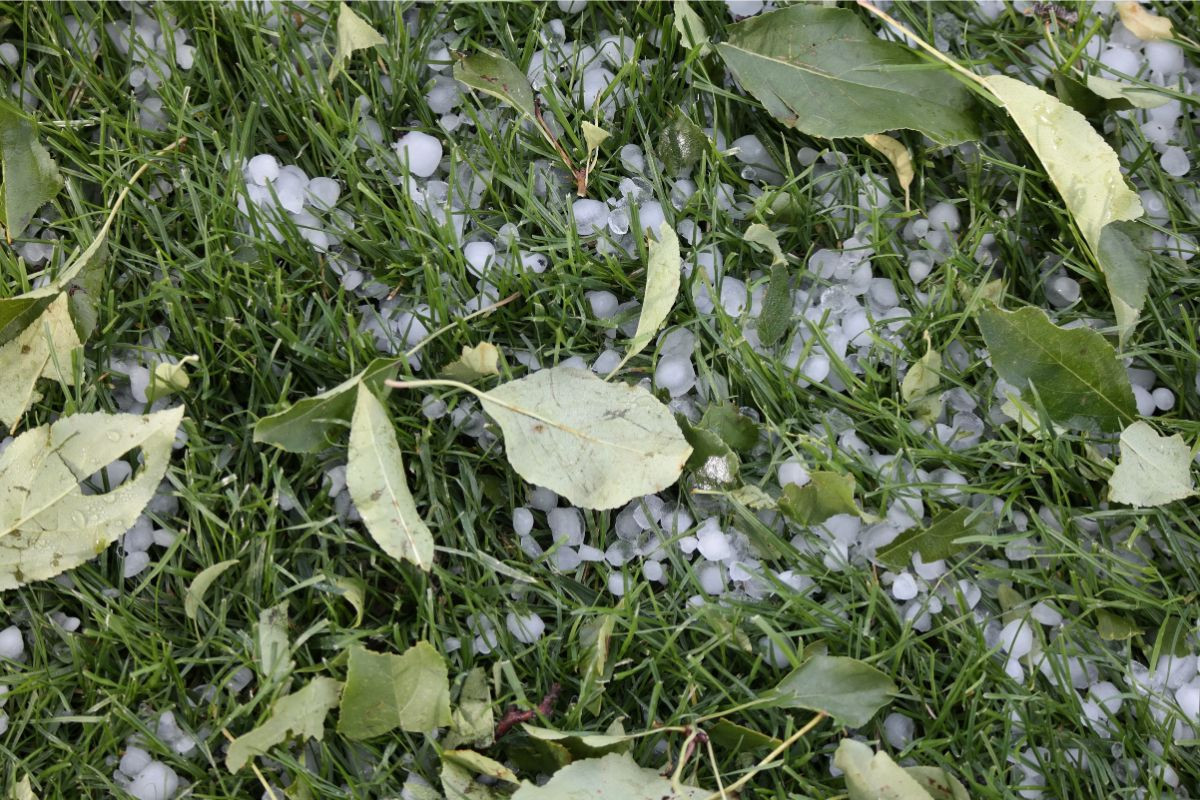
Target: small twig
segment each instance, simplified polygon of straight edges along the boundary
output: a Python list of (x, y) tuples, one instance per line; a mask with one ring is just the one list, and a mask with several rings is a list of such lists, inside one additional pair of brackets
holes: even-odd
[(809, 732), (827, 716), (825, 712), (819, 712), (816, 716), (785, 740), (745, 774), (731, 785), (709, 795), (705, 800), (719, 800), (738, 791), (760, 772), (775, 765), (773, 761)]
[(545, 138), (555, 149), (565, 165), (572, 174), (576, 182), (577, 196), (586, 198), (588, 185), (588, 169), (581, 170), (576, 167), (571, 159), (549, 128), (542, 115), (540, 104), (534, 104), (535, 118)]
[(458, 324), (489, 313), (515, 300), (520, 297), (520, 293), (514, 293), (505, 298), (482, 308), (464, 317), (455, 320), (429, 334), (404, 354), (405, 358), (411, 357), (417, 353), (426, 345), (434, 340), (442, 334), (457, 326)]
[(538, 715), (548, 719), (552, 714), (553, 707), (559, 696), (561, 689), (561, 685), (555, 682), (539, 704), (536, 709), (522, 711), (511, 705), (495, 728), (494, 739), (498, 740), (505, 735), (518, 724), (531, 721)]

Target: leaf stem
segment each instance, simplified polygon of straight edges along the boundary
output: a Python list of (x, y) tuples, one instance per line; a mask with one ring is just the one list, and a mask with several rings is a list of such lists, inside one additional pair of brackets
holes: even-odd
[(784, 752), (808, 733), (827, 716), (825, 712), (820, 712), (780, 744), (744, 775), (731, 785), (709, 795), (705, 800), (720, 800), (737, 792), (760, 772), (774, 766), (773, 760)]
[(875, 6), (868, 0), (857, 0), (858, 4), (874, 15), (880, 18), (896, 30), (904, 35), (909, 37), (935, 58), (984, 88), (988, 89), (986, 80), (962, 66), (925, 41), (906, 26), (885, 12)]
[(505, 298), (489, 305), (481, 308), (464, 317), (454, 320), (429, 334), (404, 354), (405, 359), (411, 357), (444, 333), (452, 329), (461, 323), (486, 314), (498, 309), (520, 297), (520, 293), (514, 293)]

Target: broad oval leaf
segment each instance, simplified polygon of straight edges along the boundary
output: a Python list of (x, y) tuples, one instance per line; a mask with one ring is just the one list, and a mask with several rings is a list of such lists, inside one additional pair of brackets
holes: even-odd
[(1037, 393), (1052, 420), (1067, 427), (1085, 430), (1116, 431), (1135, 417), (1136, 406), (1129, 380), (1113, 348), (1098, 332), (1085, 328), (1063, 329), (1052, 324), (1044, 312), (1034, 306), (1008, 312), (987, 303), (980, 312), (978, 322), (992, 359), (993, 366), (1004, 380), (1025, 392), (1030, 386)]
[(576, 732), (565, 732), (532, 725), (526, 723), (521, 726), (528, 735), (540, 740), (557, 742), (563, 746), (577, 758), (592, 758), (616, 752), (626, 752), (636, 735), (606, 733)]
[(878, 710), (889, 703), (898, 688), (887, 675), (872, 666), (853, 658), (815, 655), (783, 679), (773, 693), (760, 704), (767, 707), (797, 708), (824, 712), (841, 723), (856, 728), (866, 725)]
[(716, 48), (739, 81), (777, 119), (808, 134), (825, 138), (858, 137), (898, 129), (916, 129), (945, 145), (980, 138), (974, 99), (969, 89), (944, 66), (927, 63), (907, 47), (878, 39), (851, 10), (797, 4), (729, 26), (727, 41)]
[(288, 630), (289, 623), (288, 602), (284, 601), (278, 605), (261, 610), (256, 628), (259, 668), (264, 680), (274, 682), (282, 680), (289, 675), (294, 665), (291, 655), (291, 648)]
[(190, 619), (195, 620), (204, 596), (211, 585), (227, 570), (240, 562), (236, 559), (231, 559), (214, 564), (201, 571), (190, 583), (185, 595), (184, 602), (185, 615)]
[(346, 685), (339, 711), (338, 732), (351, 739), (361, 740), (384, 734), (398, 728), (405, 731), (427, 733), (435, 728), (448, 725), (452, 720), (449, 702), (449, 684), (446, 664), (441, 655), (427, 642), (421, 641), (401, 655), (376, 653), (356, 645), (350, 648)]
[[(0, 455), (0, 592), (33, 581), (51, 578), (93, 559), (132, 525), (157, 490), (168, 467), (177, 429), (183, 416), (183, 406), (147, 415), (89, 413), (69, 416), (19, 435)], [(80, 482), (130, 451), (141, 448), (142, 468), (129, 480), (104, 495), (84, 495)]]
[(554, 490), (574, 506), (601, 510), (617, 507), (636, 497), (659, 492), (677, 481), (691, 450), (669, 410), (642, 387), (604, 382), (589, 371), (557, 366), (505, 384), (478, 396), (487, 412), (502, 427), (507, 455), (514, 469), (528, 482)]
[(15, 338), (0, 347), (0, 422), (13, 428), (36, 398), (35, 386), (40, 377), (57, 380), (67, 385), (74, 385), (74, 372), (72, 366), (72, 354), (82, 346), (70, 317), (68, 296), (61, 292), (46, 308), (44, 312)]
[(285, 741), (289, 735), (305, 739), (323, 740), (325, 718), (330, 710), (337, 704), (343, 684), (331, 678), (317, 677), (297, 692), (281, 698), (275, 703), (270, 716), (264, 723), (231, 742), (226, 755), (225, 764), (230, 773), (238, 771), (254, 756), (267, 754), (271, 748)]
[(1140, 507), (1158, 506), (1195, 495), (1194, 483), (1191, 475), (1192, 451), (1178, 434), (1168, 437), (1160, 436), (1148, 423), (1137, 421), (1125, 428), (1120, 437), (1121, 457), (1109, 480), (1109, 499), (1114, 502)]
[(533, 89), (526, 75), (513, 63), (498, 53), (486, 50), (481, 51), (458, 60), (453, 66), (453, 77), (467, 86), (492, 96), (513, 107), (530, 119), (537, 117)]
[(332, 82), (347, 64), (353, 52), (359, 50), (387, 44), (383, 36), (352, 10), (346, 3), (342, 2), (339, 7), (339, 13), (337, 23), (337, 38), (336, 47), (329, 73), (329, 80)]
[(456, 748), (466, 744), (479, 748), (489, 747), (494, 741), (495, 720), (493, 714), (491, 693), (486, 674), (482, 667), (475, 667), (466, 676), (461, 686), (455, 707), (452, 712), (451, 729), (443, 741), (443, 747)]
[(369, 388), (360, 384), (351, 427), (346, 482), (351, 497), (373, 539), (392, 557), (410, 561), (426, 572), (432, 567), (434, 547), (433, 536), (419, 515), (406, 481), (401, 451), (397, 441), (393, 424), (383, 405)]
[(842, 475), (827, 471), (816, 471), (810, 474), (810, 481), (801, 487), (791, 483), (785, 486), (778, 502), (778, 509), (791, 519), (801, 525), (816, 525), (838, 514), (850, 514), (862, 516), (863, 512), (854, 500), (856, 481), (852, 475)]
[(651, 237), (648, 248), (647, 279), (645, 294), (637, 328), (626, 355), (611, 372), (610, 376), (616, 372), (631, 358), (645, 348), (668, 317), (677, 297), (681, 278), (680, 251), (678, 239), (674, 229), (664, 221), (660, 226), (656, 239)]
[(577, 761), (557, 771), (545, 785), (539, 786), (526, 782), (511, 796), (512, 800), (572, 800), (586, 798), (590, 800), (705, 800), (711, 793), (707, 790), (684, 784), (673, 785), (671, 780), (655, 770), (640, 767), (628, 754), (612, 753), (599, 758)]
[(39, 208), (52, 199), (62, 187), (63, 180), (53, 160), (38, 140), (34, 124), (10, 101), (0, 101), (0, 162), (3, 168), (3, 183), (0, 187), (3, 203), (0, 208), (9, 241), (21, 235)]
[(710, 146), (710, 140), (701, 128), (692, 121), (681, 109), (677, 108), (672, 111), (670, 120), (657, 137), (654, 147), (655, 154), (662, 160), (665, 170), (668, 174), (673, 175), (690, 166), (700, 159), (705, 149)]
[(397, 358), (380, 358), (372, 360), (362, 372), (327, 391), (298, 401), (288, 408), (258, 420), (253, 428), (253, 442), (268, 443), (292, 453), (316, 453), (329, 446), (331, 434), (343, 428), (350, 420), (356, 404), (355, 392), (361, 383), (375, 390), (380, 389), (386, 379), (394, 377), (398, 362)]

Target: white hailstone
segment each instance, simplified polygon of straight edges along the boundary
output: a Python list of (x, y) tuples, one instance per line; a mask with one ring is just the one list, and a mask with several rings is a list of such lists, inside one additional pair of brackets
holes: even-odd
[(1174, 690), (1196, 678), (1197, 674), (1197, 657), (1192, 655), (1180, 657), (1169, 654), (1162, 654), (1156, 667), (1154, 678), (1156, 682), (1160, 682), (1169, 689)]
[(572, 547), (566, 546), (560, 546), (552, 551), (550, 557), (551, 562), (555, 569), (561, 572), (570, 572), (578, 568), (582, 560), (577, 550)]
[(1169, 218), (1169, 212), (1164, 198), (1159, 192), (1152, 190), (1145, 190), (1139, 193), (1139, 198), (1147, 217), (1156, 220), (1165, 220)]
[(781, 489), (791, 483), (797, 486), (803, 486), (811, 480), (808, 471), (802, 463), (794, 459), (783, 462), (780, 466), (777, 473), (777, 479)]
[(11, 43), (6, 42), (0, 45), (0, 60), (6, 65), (10, 67), (15, 67), (18, 63), (20, 58), (18, 49)]
[(651, 200), (640, 205), (638, 211), (639, 222), (643, 229), (657, 240), (660, 226), (665, 222), (665, 217), (661, 203), (655, 200)]
[(1132, 51), (1123, 47), (1110, 47), (1100, 54), (1098, 61), (1104, 66), (1100, 74), (1104, 77), (1112, 79), (1119, 79), (1123, 77), (1135, 77), (1139, 71), (1141, 64), (1141, 59)]
[(914, 599), (918, 595), (919, 591), (917, 583), (914, 577), (908, 571), (898, 574), (891, 587), (891, 592), (894, 598), (899, 601), (904, 602)]
[(1037, 602), (1030, 610), (1030, 616), (1039, 623), (1049, 626), (1056, 626), (1062, 623), (1063, 617), (1059, 611), (1050, 605), (1044, 602)]
[(756, 15), (762, 11), (765, 5), (764, 0), (725, 0), (726, 7), (731, 17), (738, 19)]
[(545, 627), (545, 622), (535, 613), (520, 615), (514, 612), (509, 612), (506, 617), (506, 626), (511, 635), (520, 642), (526, 644), (532, 644), (542, 637)]
[(426, 178), (432, 175), (437, 170), (443, 154), (443, 146), (439, 139), (422, 132), (413, 131), (406, 134), (393, 144), (393, 148), (402, 164), (406, 164), (410, 174), (419, 177)]
[(129, 746), (119, 761), (118, 769), (127, 776), (131, 778), (142, 772), (153, 760), (149, 753), (144, 749), (134, 746)]
[(1186, 175), (1190, 168), (1190, 161), (1186, 152), (1182, 147), (1174, 146), (1176, 147), (1169, 147), (1164, 150), (1160, 159), (1160, 164), (1163, 170), (1168, 174), (1175, 177), (1180, 177)]
[(241, 667), (233, 673), (227, 681), (225, 685), (229, 692), (236, 694), (240, 692), (244, 689), (252, 682), (254, 675), (253, 671), (247, 667)]
[(340, 196), (340, 184), (336, 180), (326, 177), (316, 177), (311, 180), (306, 188), (308, 204), (321, 211), (328, 211), (334, 207)]
[(850, 347), (864, 347), (871, 345), (871, 338), (870, 334), (871, 324), (866, 311), (860, 309), (849, 312), (841, 319), (841, 333)]
[(982, 598), (982, 591), (976, 584), (964, 579), (957, 582), (957, 590), (961, 595), (967, 610), (973, 610)]
[(759, 649), (763, 654), (766, 661), (776, 668), (781, 669), (788, 667), (791, 664), (788, 652), (769, 637), (764, 636), (759, 639), (758, 643)]
[(831, 365), (828, 357), (822, 354), (815, 354), (808, 357), (802, 365), (800, 371), (804, 378), (811, 381), (819, 383), (824, 380), (829, 374)]
[(153, 543), (158, 546), (166, 548), (172, 546), (177, 538), (175, 534), (163, 529), (156, 529), (153, 534)]
[(610, 211), (606, 204), (600, 201), (592, 199), (578, 199), (573, 203), (572, 210), (577, 233), (581, 236), (592, 235), (606, 226)]
[(122, 541), (122, 548), (128, 554), (147, 551), (153, 542), (153, 530), (150, 522), (146, 517), (141, 517), (134, 526), (127, 532)]
[(177, 774), (168, 766), (160, 762), (153, 761), (136, 775), (124, 790), (138, 800), (169, 800), (173, 798), (178, 788), (179, 780)]
[(867, 294), (870, 301), (880, 309), (890, 309), (896, 307), (899, 301), (896, 289), (892, 281), (886, 278), (871, 279)]
[(594, 291), (584, 294), (589, 303), (594, 316), (599, 319), (606, 319), (612, 317), (616, 311), (619, 301), (615, 294), (607, 291)]
[(707, 562), (696, 567), (696, 576), (702, 590), (709, 595), (719, 595), (725, 591), (725, 576), (719, 564)]
[(695, 371), (690, 358), (672, 356), (661, 358), (656, 366), (654, 377), (654, 384), (657, 388), (665, 389), (674, 397), (684, 394), (695, 384)]
[(463, 249), (463, 253), (468, 265), (469, 270), (476, 276), (481, 276), (487, 271), (488, 267), (495, 263), (496, 249), (492, 243), (484, 241), (477, 241), (466, 244)]
[(648, 581), (658, 581), (662, 579), (664, 572), (661, 562), (648, 560), (643, 562), (642, 567), (643, 577)]
[(1049, 303), (1058, 308), (1063, 308), (1071, 305), (1078, 301), (1081, 295), (1081, 288), (1079, 282), (1067, 275), (1058, 275), (1049, 280), (1045, 286), (1045, 294)]
[(557, 5), (561, 12), (567, 14), (577, 14), (584, 10), (587, 4), (587, 0), (557, 0)]
[(23, 638), (19, 629), (14, 624), (5, 629), (0, 631), (0, 659), (8, 659), (15, 660), (19, 659), (23, 656), (25, 649)]
[(1175, 700), (1185, 718), (1194, 724), (1200, 722), (1200, 684), (1194, 681), (1178, 688), (1175, 692)]
[(613, 73), (602, 67), (593, 66), (585, 70), (582, 80), (583, 106), (589, 109), (593, 107), (600, 96), (608, 89), (614, 78)]
[(615, 596), (620, 597), (624, 595), (626, 590), (625, 579), (624, 575), (620, 571), (615, 571), (609, 574), (607, 581), (607, 585), (610, 592)]
[(128, 554), (125, 558), (123, 564), (123, 577), (127, 579), (135, 577), (147, 568), (150, 563), (150, 556), (144, 551), (139, 551)]
[(1116, 714), (1121, 708), (1123, 701), (1118, 688), (1112, 682), (1104, 681), (1093, 684), (1090, 688), (1088, 694), (1091, 699), (1102, 707), (1110, 714)]
[(1152, 390), (1151, 395), (1158, 410), (1163, 411), (1169, 411), (1175, 406), (1175, 394), (1165, 386)]
[(529, 505), (533, 508), (544, 512), (548, 512), (557, 507), (558, 501), (558, 495), (548, 488), (542, 487), (535, 487), (531, 495)]
[(531, 536), (521, 536), (519, 539), (519, 545), (523, 553), (531, 559), (538, 559), (544, 554), (544, 550), (538, 542)]
[(521, 263), (524, 268), (537, 274), (543, 273), (548, 268), (548, 260), (545, 255), (538, 253), (533, 253), (523, 252), (520, 256)]
[(246, 170), (248, 178), (256, 185), (263, 186), (279, 177), (280, 167), (278, 161), (273, 155), (267, 154), (255, 155), (248, 163)]
[(150, 378), (150, 371), (144, 366), (137, 365), (130, 368), (128, 375), (131, 393), (135, 401), (139, 403), (147, 403), (147, 398), (146, 392), (149, 386)]
[(425, 96), (427, 105), (433, 113), (441, 115), (447, 114), (460, 104), (461, 92), (458, 82), (447, 76), (439, 76), (430, 90)]
[(1173, 76), (1184, 70), (1185, 63), (1183, 50), (1179, 45), (1168, 41), (1149, 41), (1144, 46), (1144, 54), (1151, 70), (1167, 77)]
[(557, 366), (562, 367), (567, 367), (582, 370), (587, 368), (586, 362), (582, 356), (574, 355), (576, 356), (571, 356), (558, 362)]
[(634, 144), (626, 144), (619, 151), (619, 159), (623, 168), (627, 173), (636, 174), (642, 174), (645, 170), (645, 159), (642, 148), (638, 145)]
[(707, 523), (697, 532), (698, 549), (701, 556), (709, 561), (715, 562), (725, 560), (733, 556), (734, 552), (728, 536), (714, 524), (709, 526)]
[(596, 358), (591, 367), (592, 371), (599, 375), (606, 375), (616, 368), (620, 362), (622, 357), (620, 353), (611, 349), (607, 349)]
[[(439, 398), (433, 395), (426, 395), (422, 400), (422, 413), (428, 420), (436, 420), (442, 418), (446, 414), (448, 407), (446, 403)], [(361, 273), (355, 273), (361, 279)], [(343, 278), (343, 284), (345, 283)]]
[(926, 563), (922, 558), (919, 551), (913, 554), (913, 570), (918, 576), (927, 581), (935, 581), (950, 570), (944, 560), (936, 560)]
[(1033, 634), (1031, 626), (1028, 620), (1024, 618), (1020, 618), (1010, 621), (1000, 632), (999, 645), (1002, 651), (1008, 653), (1011, 659), (1017, 659), (1029, 653), (1033, 646)]
[[(1179, 118), (1183, 112), (1182, 103), (1178, 100), (1173, 99), (1155, 108), (1146, 110), (1146, 115), (1150, 120), (1170, 129), (1174, 128)], [(1145, 191), (1157, 194), (1150, 190)]]
[(521, 536), (528, 536), (534, 527), (534, 520), (532, 512), (528, 508), (522, 507), (518, 507), (513, 510), (512, 517), (512, 524), (514, 532)]
[(556, 541), (564, 541), (572, 547), (578, 546), (583, 540), (583, 520), (579, 509), (572, 507), (551, 509), (547, 518), (550, 529)]
[(958, 231), (961, 225), (960, 212), (956, 206), (947, 202), (941, 202), (932, 207), (928, 214), (928, 221), (930, 230), (942, 231), (940, 230)]
[[(669, 195), (669, 198), (672, 206), (678, 210), (683, 209), (691, 198), (697, 191), (697, 187), (694, 181), (684, 178), (680, 178), (673, 182)], [(682, 226), (681, 222), (679, 234), (683, 237)], [(692, 233), (696, 232), (693, 226)]]
[(633, 510), (632, 517), (635, 523), (643, 530), (649, 529), (652, 525), (652, 520), (657, 522), (665, 505), (664, 501), (656, 495), (647, 495), (638, 500), (632, 501)]
[(892, 712), (884, 720), (884, 738), (891, 747), (898, 751), (902, 750), (913, 741), (915, 730), (915, 722), (910, 718), (898, 713)]
[(303, 211), (306, 195), (307, 181), (285, 169), (281, 170), (274, 183), (274, 190), (279, 206), (291, 213), (298, 214)]
[(1156, 404), (1151, 393), (1140, 386), (1135, 385), (1132, 387), (1136, 405), (1139, 414), (1145, 416), (1151, 416), (1156, 410)]
[(577, 547), (579, 556), (582, 562), (598, 563), (605, 560), (605, 552), (590, 545), (582, 544)]
[(1025, 676), (1024, 670), (1018, 658), (1012, 657), (1005, 662), (1005, 673), (1013, 680), (1019, 683), (1024, 682)]

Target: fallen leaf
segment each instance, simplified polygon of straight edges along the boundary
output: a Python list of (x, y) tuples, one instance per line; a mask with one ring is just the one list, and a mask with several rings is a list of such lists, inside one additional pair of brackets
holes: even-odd
[(262, 610), (259, 616), (256, 631), (260, 672), (266, 682), (280, 682), (290, 674), (294, 664), (291, 658), (291, 650), (288, 632), (289, 617), (288, 612), (288, 602), (284, 601), (278, 605)]
[(324, 735), (324, 722), (328, 713), (337, 703), (342, 690), (342, 684), (330, 678), (317, 677), (297, 692), (281, 698), (275, 703), (270, 716), (264, 723), (230, 743), (225, 760), (226, 767), (231, 772), (237, 772), (253, 757), (268, 754), (271, 748), (285, 741), (289, 735), (304, 739), (322, 740)]
[(231, 559), (214, 564), (199, 572), (189, 585), (184, 598), (184, 604), (185, 616), (189, 619), (196, 620), (204, 595), (212, 584), (229, 568), (239, 563), (237, 559)]
[(684, 784), (674, 784), (670, 779), (659, 774), (656, 770), (639, 767), (629, 754), (612, 753), (601, 758), (576, 761), (555, 772), (547, 783), (539, 786), (525, 781), (512, 796), (512, 800), (572, 800), (585, 797), (589, 800), (705, 800), (711, 793), (707, 790)]
[(677, 108), (672, 110), (670, 119), (657, 138), (654, 147), (654, 152), (663, 163), (666, 174), (673, 175), (695, 164), (710, 145), (710, 140), (701, 128), (692, 121), (681, 109)]
[(151, 402), (158, 399), (186, 389), (190, 386), (190, 379), (187, 373), (187, 365), (199, 362), (199, 355), (190, 355), (183, 358), (177, 363), (163, 362), (156, 364), (151, 374), (151, 380), (146, 392), (147, 400)]
[(782, 680), (773, 692), (760, 703), (755, 703), (756, 707), (794, 708), (824, 712), (842, 724), (856, 728), (865, 726), (880, 708), (888, 704), (898, 689), (887, 675), (866, 663), (852, 658), (817, 655), (809, 659)]
[(592, 618), (580, 626), (578, 638), (583, 657), (579, 670), (581, 681), (579, 696), (581, 705), (598, 713), (600, 700), (611, 672), (608, 661), (609, 645), (615, 626), (615, 615), (607, 613)]
[(706, 55), (710, 49), (706, 27), (700, 17), (691, 7), (688, 0), (673, 0), (673, 25), (679, 33), (684, 47), (689, 50), (700, 48), (700, 56)]
[(980, 138), (975, 102), (970, 91), (944, 66), (930, 64), (907, 47), (879, 39), (852, 10), (797, 4), (728, 26), (726, 41), (715, 47), (742, 86), (784, 124), (821, 138), (858, 137), (899, 129), (919, 130), (944, 146)]
[(862, 517), (862, 511), (854, 500), (856, 486), (855, 477), (826, 471), (815, 471), (810, 474), (810, 482), (801, 487), (791, 483), (785, 486), (778, 502), (778, 509), (798, 524), (807, 526), (816, 525), (838, 514), (851, 514)]
[(73, 355), (82, 345), (69, 315), (67, 295), (59, 294), (46, 308), (44, 312), (15, 338), (0, 347), (0, 422), (14, 430), (26, 410), (37, 398), (35, 387), (40, 377), (56, 380), (66, 385), (74, 385)]
[(491, 376), (499, 375), (499, 368), (500, 350), (492, 344), (487, 342), (483, 342), (471, 347), (464, 346), (459, 358), (443, 367), (439, 374), (448, 378), (468, 383)]
[(349, 648), (349, 663), (346, 683), (339, 712), (338, 731), (349, 739), (362, 740), (385, 734), (397, 728), (412, 732), (426, 733), (451, 723), (447, 669), (444, 658), (430, 645), (422, 640), (401, 655), (373, 652), (356, 645)]
[(493, 744), (495, 725), (491, 694), (485, 671), (479, 666), (469, 672), (462, 683), (457, 701), (451, 715), (451, 730), (443, 741), (443, 747), (456, 748), (466, 743), (477, 748), (486, 748)]
[(587, 149), (589, 153), (598, 149), (610, 136), (609, 132), (590, 122), (583, 121), (581, 127)]
[(1134, 108), (1147, 109), (1157, 108), (1171, 101), (1170, 96), (1156, 89), (1137, 86), (1097, 76), (1087, 76), (1085, 85), (1087, 89), (1105, 100), (1109, 101), (1108, 106), (1111, 110), (1129, 110)]
[(564, 747), (577, 759), (598, 757), (611, 753), (622, 753), (628, 751), (631, 741), (637, 737), (622, 733), (564, 732), (524, 723), (522, 727), (525, 732), (534, 738), (558, 743)]
[(864, 141), (870, 146), (882, 154), (891, 164), (896, 173), (897, 179), (904, 193), (906, 211), (910, 201), (910, 186), (915, 176), (915, 172), (911, 153), (902, 142), (885, 134), (869, 134), (864, 137)]
[(442, 751), (441, 756), (443, 763), (452, 763), (467, 770), (473, 776), (484, 776), (492, 780), (502, 781), (516, 785), (521, 781), (512, 771), (499, 762), (473, 751), (448, 749)]
[(973, 509), (964, 507), (940, 514), (928, 527), (914, 528), (901, 534), (894, 540), (877, 551), (876, 558), (879, 562), (895, 569), (906, 569), (910, 564), (914, 553), (918, 551), (925, 563), (946, 559), (960, 551), (964, 545), (957, 544), (955, 540), (970, 535), (990, 530), (992, 519), (981, 515), (971, 522)]
[(783, 744), (780, 740), (762, 733), (723, 719), (718, 721), (706, 731), (713, 743), (719, 746), (719, 751), (730, 755), (777, 747)]
[(337, 26), (337, 43), (329, 73), (329, 81), (332, 82), (347, 64), (353, 52), (378, 46), (386, 46), (387, 43), (383, 36), (352, 10), (346, 3), (342, 2), (339, 7)]
[(767, 290), (764, 296), (762, 310), (758, 319), (757, 333), (760, 343), (766, 347), (771, 347), (784, 337), (793, 318), (793, 297), (790, 276), (785, 265), (777, 262), (771, 269)]
[(1104, 227), (1094, 254), (1105, 276), (1117, 323), (1119, 343), (1123, 344), (1135, 327), (1147, 295), (1151, 265), (1151, 231), (1140, 222), (1114, 222)]
[(1104, 641), (1123, 641), (1131, 638), (1140, 631), (1127, 617), (1099, 608), (1096, 613), (1097, 617), (1097, 632)]
[(1137, 421), (1125, 428), (1120, 437), (1120, 459), (1109, 480), (1109, 501), (1140, 507), (1159, 506), (1195, 495), (1191, 469), (1193, 452), (1178, 434), (1168, 437), (1160, 436), (1153, 427), (1143, 421)]
[(644, 349), (667, 319), (677, 298), (681, 277), (681, 262), (679, 244), (675, 231), (668, 223), (662, 222), (656, 238), (651, 237), (648, 247), (647, 276), (646, 288), (637, 328), (625, 356), (609, 374), (615, 374), (632, 357)]
[(483, 50), (459, 60), (453, 65), (453, 77), (465, 85), (494, 97), (513, 107), (530, 119), (536, 119), (536, 109), (533, 90), (524, 72), (503, 56), (492, 51)]
[(634, 498), (660, 491), (676, 482), (691, 451), (669, 410), (642, 387), (604, 382), (589, 371), (567, 367), (556, 367), (542, 370), (477, 395), (486, 411), (502, 428), (508, 459), (516, 471), (528, 482), (551, 489), (578, 507), (602, 510), (619, 506)]
[(353, 577), (335, 576), (332, 580), (333, 586), (340, 590), (342, 596), (351, 604), (355, 611), (355, 620), (354, 627), (361, 625), (366, 603), (366, 584), (362, 579)]
[[(89, 413), (72, 415), (28, 431), (15, 438), (0, 455), (0, 592), (34, 581), (51, 578), (92, 559), (128, 530), (158, 489), (167, 468), (184, 408), (178, 407), (147, 415)], [(129, 480), (104, 495), (84, 495), (79, 481), (138, 448), (142, 457), (141, 469)]]
[(1172, 38), (1172, 22), (1169, 18), (1161, 17), (1147, 10), (1136, 0), (1122, 0), (1116, 4), (1121, 21), (1128, 30), (1138, 38), (1146, 41)]
[(834, 765), (844, 773), (849, 800), (932, 800), (931, 796), (916, 779), (895, 763), (887, 753), (882, 752), (876, 753), (867, 745), (852, 739), (842, 739), (834, 755)]
[(0, 101), (0, 161), (3, 171), (3, 182), (0, 186), (0, 195), (4, 196), (0, 207), (9, 242), (21, 235), (39, 208), (54, 198), (63, 186), (63, 180), (52, 158), (38, 140), (35, 126), (18, 107), (8, 100)]
[(759, 249), (765, 250), (772, 255), (772, 264), (785, 264), (786, 260), (776, 235), (769, 227), (760, 223), (754, 223), (748, 227), (743, 237), (745, 241)]
[(978, 322), (991, 356), (993, 366), (1004, 380), (1026, 393), (1030, 387), (1034, 390), (1053, 421), (1073, 429), (1112, 431), (1135, 417), (1136, 407), (1129, 379), (1112, 346), (1099, 334), (1088, 328), (1065, 329), (1054, 326), (1043, 311), (1032, 306), (1008, 312), (989, 304), (979, 311)]
[(27, 773), (14, 787), (13, 792), (13, 800), (38, 800), (33, 790), (30, 777)]

